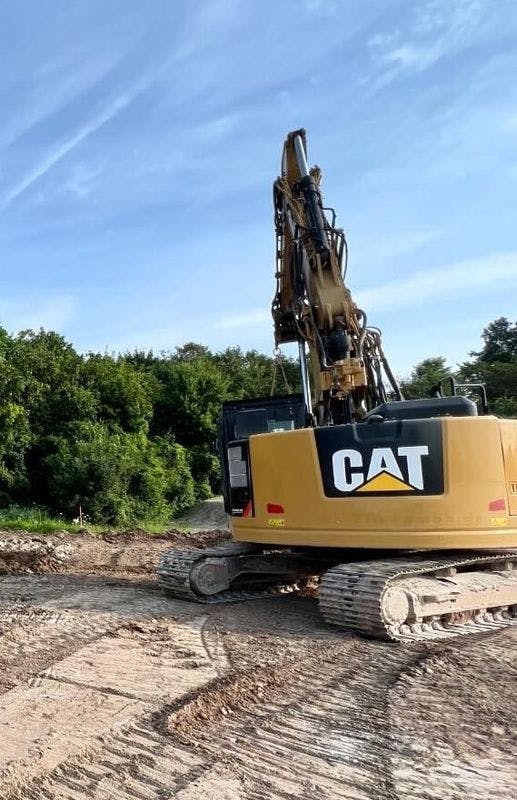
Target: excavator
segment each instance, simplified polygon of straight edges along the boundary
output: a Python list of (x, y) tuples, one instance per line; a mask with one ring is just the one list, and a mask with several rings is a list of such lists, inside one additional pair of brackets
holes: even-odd
[(280, 175), (274, 183), (274, 215), (276, 234), (276, 290), (272, 305), (276, 349), (293, 342), (298, 348), (302, 392), (223, 403), (219, 440), (225, 507), (231, 522), (232, 541), (210, 549), (169, 551), (162, 556), (157, 575), (165, 591), (173, 597), (201, 603), (228, 602), (290, 591), (315, 591), (324, 621), (357, 634), (402, 642), (441, 639), (496, 630), (517, 622), (517, 422), (488, 415), (482, 387), (465, 386), (435, 387), (435, 396), (412, 400), (404, 399), (383, 350), (380, 330), (369, 324), (365, 311), (356, 305), (345, 282), (348, 253), (344, 232), (336, 226), (335, 210), (323, 206), (320, 168), (308, 168), (305, 130), (289, 132), (284, 144)]

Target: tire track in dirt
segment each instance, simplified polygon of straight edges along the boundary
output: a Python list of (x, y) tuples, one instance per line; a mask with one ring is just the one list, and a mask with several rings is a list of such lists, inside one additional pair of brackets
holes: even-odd
[(105, 635), (118, 625), (111, 615), (91, 616), (64, 610), (50, 610), (29, 606), (0, 611), (0, 690), (6, 691), (20, 684), (28, 683), (40, 672), (59, 659), (71, 654), (79, 648)]
[[(151, 781), (149, 743), (155, 735), (145, 721), (159, 706), (215, 678), (217, 674), (205, 649), (201, 635), (204, 618), (199, 616), (199, 607), (179, 604), (185, 620), (177, 623), (171, 614), (177, 606), (156, 590), (152, 581), (123, 577), (52, 575), (11, 576), (0, 579), (0, 667), (4, 692), (0, 696), (0, 729), (5, 735), (0, 741), (0, 797), (88, 796), (76, 786), (80, 770), (75, 761), (83, 763), (85, 781), (91, 786), (93, 773), (99, 772), (101, 797), (132, 797), (134, 762), (141, 763), (146, 783)], [(182, 776), (191, 761), (193, 771), (200, 759), (176, 752), (177, 787), (182, 787)], [(167, 757), (160, 756), (155, 778), (158, 787), (158, 774), (166, 768)], [(190, 782), (204, 780), (202, 772), (192, 772)], [(174, 749), (169, 739), (163, 736), (166, 754)], [(208, 781), (219, 786), (217, 774)], [(126, 761), (119, 763), (124, 750)], [(129, 747), (127, 736), (135, 740)]]
[(390, 723), (393, 734), (391, 769), (399, 796), (413, 800), (439, 800), (443, 798), (464, 797), (473, 800), (517, 797), (517, 698), (515, 690), (517, 677), (517, 631), (508, 629), (470, 642), (466, 642), (430, 653), (426, 659), (401, 674), (390, 693)]
[[(64, 757), (55, 766), (13, 791), (13, 774), (0, 789), (6, 800), (32, 799), (77, 800), (81, 797), (93, 800), (162, 800), (166, 797), (259, 800), (298, 798), (387, 798), (392, 800), (506, 798), (514, 796), (510, 755), (502, 763), (490, 752), (491, 763), (466, 762), (460, 746), (455, 758), (451, 757), (465, 700), (464, 693), (449, 712), (451, 691), (460, 676), (472, 692), (466, 671), (471, 666), (470, 679), (489, 676), (495, 660), (508, 670), (516, 667), (510, 645), (515, 644), (514, 631), (459, 644), (410, 647), (353, 639), (329, 638), (324, 631), (311, 641), (303, 658), (300, 652), (286, 664), (269, 665), (248, 667), (244, 693), (238, 685), (243, 674), (219, 676), (201, 681), (193, 696), (181, 679), (177, 684), (176, 713), (184, 711), (186, 699), (204, 698), (207, 704), (200, 715), (186, 715), (180, 731), (166, 736), (163, 719), (148, 712), (151, 695), (158, 709), (165, 696), (158, 669), (142, 683), (149, 661), (134, 670), (134, 678), (125, 683), (124, 668), (137, 660), (124, 646), (126, 662), (106, 678), (106, 666), (113, 661), (113, 637), (99, 640), (51, 668), (40, 680), (79, 683), (89, 691), (93, 685), (109, 696), (130, 694), (146, 705), (137, 707), (135, 716), (94, 735), (76, 752)], [(128, 626), (117, 635), (145, 643), (145, 659), (152, 660), (175, 643), (171, 635), (167, 640), (164, 621), (156, 626)], [(201, 618), (196, 629), (188, 628), (187, 640), (175, 640), (177, 660), (190, 675), (192, 657), (203, 657), (204, 648), (198, 635), (207, 625)], [(431, 770), (424, 746), (436, 740), (436, 720), (451, 727), (447, 750), (439, 739), (432, 753)], [(477, 745), (471, 727), (465, 734), (477, 758), (483, 751), (483, 735)], [(277, 669), (280, 684), (267, 681), (268, 670)], [(511, 724), (513, 708), (509, 710), (501, 725)], [(497, 713), (498, 693), (493, 693), (492, 713)], [(262, 649), (254, 657), (263, 659)]]
[[(196, 625), (162, 622), (142, 622), (125, 626), (84, 646), (39, 674), (28, 686), (20, 686), (0, 696), (0, 729), (8, 734), (0, 743), (0, 797), (25, 797), (29, 790), (40, 791), (43, 783), (53, 780), (46, 775), (67, 774), (66, 769), (78, 758), (82, 758), (87, 773), (97, 763), (119, 784), (121, 748), (117, 743), (125, 730), (136, 731), (132, 724), (149, 717), (153, 710), (193, 689), (213, 680), (216, 675), (201, 643), (200, 632), (202, 622), (201, 618)], [(134, 733), (134, 752), (125, 744), (126, 757), (133, 763), (142, 749), (141, 734)], [(131, 770), (128, 766), (127, 786), (129, 794), (118, 794), (130, 798)], [(97, 760), (92, 760), (91, 750), (97, 745)], [(62, 786), (54, 795), (62, 796)], [(116, 759), (110, 767), (109, 761), (112, 757)], [(105, 797), (117, 796), (115, 791)]]
[[(289, 798), (422, 800), (501, 800), (517, 796), (515, 761), (517, 754), (516, 629), (452, 643), (404, 646), (345, 637), (321, 623), (312, 602), (288, 598), (204, 609), (163, 597), (151, 579), (120, 574), (121, 563), (129, 566), (134, 556), (116, 555), (112, 562), (116, 576), (58, 574), (4, 577), (0, 581), (0, 684), (0, 731), (0, 796), (6, 800), (163, 800), (174, 797), (180, 800), (268, 800)], [(170, 714), (183, 715), (183, 724), (166, 727)]]
[[(220, 692), (202, 689), (200, 698), (172, 712), (168, 727), (176, 740), (194, 745), (215, 759), (222, 751), (225, 760), (250, 788), (246, 797), (266, 799), (295, 797), (354, 798), (388, 798), (399, 800), (484, 800), (517, 796), (517, 722), (515, 630), (509, 630), (467, 642), (411, 647), (356, 640), (328, 645), (289, 669), (289, 677), (265, 699), (259, 691), (257, 701), (250, 704), (248, 684), (240, 704), (224, 684)], [(266, 683), (257, 670), (257, 686)]]
[[(184, 744), (189, 741), (214, 758), (224, 752), (224, 761), (251, 788), (247, 797), (276, 798), (300, 797), (343, 798), (395, 797), (389, 767), (387, 689), (407, 665), (420, 656), (412, 649), (357, 640), (316, 644), (308, 658), (294, 662), (287, 669), (289, 678), (258, 702), (250, 705), (248, 686), (245, 695), (245, 707), (228, 704), (228, 687), (221, 687), (222, 701), (217, 698), (217, 691), (209, 701), (216, 707), (211, 713), (206, 709), (197, 720), (195, 712), (191, 719), (183, 718), (179, 730), (177, 723), (182, 710), (173, 712), (168, 724), (173, 736)], [(267, 681), (258, 670), (257, 684), (260, 688)], [(206, 724), (204, 719), (216, 718), (216, 723)]]
[(155, 581), (145, 577), (125, 575), (107, 576), (54, 574), (56, 575), (9, 576), (0, 578), (0, 611), (5, 610), (8, 615), (14, 610), (33, 608), (79, 612), (92, 616), (107, 614), (113, 615), (120, 620), (120, 625), (125, 620), (158, 617), (175, 617), (178, 613), (182, 618), (199, 617), (201, 608), (197, 605), (173, 600), (165, 596)]
[(158, 733), (149, 719), (141, 719), (106, 737), (102, 737), (79, 758), (72, 758), (49, 773), (43, 780), (32, 786), (6, 796), (6, 800), (93, 800), (160, 800), (171, 797), (183, 800), (208, 797), (212, 800), (224, 800), (244, 798), (241, 780), (229, 770), (219, 767), (212, 761), (187, 749), (176, 746), (167, 735)]

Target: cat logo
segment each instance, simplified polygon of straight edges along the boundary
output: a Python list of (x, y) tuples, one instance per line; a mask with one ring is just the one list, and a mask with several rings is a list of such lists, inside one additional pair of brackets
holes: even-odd
[(365, 493), (380, 493), (424, 491), (423, 459), (429, 455), (429, 447), (424, 445), (392, 447), (374, 447), (368, 459), (357, 449), (348, 448), (339, 450), (332, 455), (332, 466), (335, 489), (344, 493), (358, 492)]
[(441, 423), (439, 419), (388, 420), (378, 424), (349, 424), (316, 428), (314, 434), (324, 492), (327, 497), (341, 498), (383, 496), (438, 495), (444, 492), (443, 448)]

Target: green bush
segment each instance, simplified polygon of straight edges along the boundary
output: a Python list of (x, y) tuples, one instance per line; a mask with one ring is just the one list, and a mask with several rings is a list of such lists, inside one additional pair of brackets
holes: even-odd
[(79, 505), (93, 522), (121, 526), (150, 521), (160, 522), (171, 518), (174, 514), (188, 507), (194, 500), (193, 483), (185, 453), (181, 446), (171, 442), (149, 440), (144, 433), (110, 432), (102, 423), (79, 423), (66, 437), (55, 437), (51, 443), (52, 452), (44, 458), (44, 467), (47, 472), (49, 504), (54, 511), (60, 511), (68, 516), (76, 515)]
[(95, 398), (96, 408), (96, 419), (107, 424), (110, 428), (131, 432), (147, 432), (153, 411), (153, 403), (156, 386), (151, 377), (137, 371), (129, 364), (122, 361), (115, 361), (109, 356), (90, 354), (82, 366), (80, 373), (80, 381)]
[(20, 494), (28, 489), (28, 479), (25, 460), (25, 455), (31, 443), (32, 438), (27, 413), (23, 407), (13, 402), (0, 403), (0, 505), (4, 505), (11, 495)]

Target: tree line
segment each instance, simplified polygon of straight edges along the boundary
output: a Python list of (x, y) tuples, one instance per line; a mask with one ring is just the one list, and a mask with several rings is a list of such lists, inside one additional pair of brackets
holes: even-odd
[[(253, 350), (245, 352), (235, 346), (216, 353), (197, 343), (188, 343), (171, 353), (135, 352), (116, 356), (94, 353), (80, 354), (59, 333), (27, 330), (13, 337), (0, 327), (0, 506), (37, 504), (68, 518), (76, 516), (79, 505), (94, 523), (123, 526), (168, 520), (219, 489), (219, 466), (213, 445), (217, 435), (217, 423), (223, 400), (270, 395), (274, 370), (273, 358)], [(486, 383), (493, 413), (517, 417), (517, 325), (501, 317), (483, 331), (484, 347), (455, 372), (459, 379)], [(441, 356), (420, 362), (402, 386), (407, 397), (425, 396), (440, 379), (452, 373)], [(299, 390), (298, 366), (294, 359), (283, 359), (286, 381), (294, 391)], [(281, 370), (277, 370), (276, 393), (286, 392)]]

